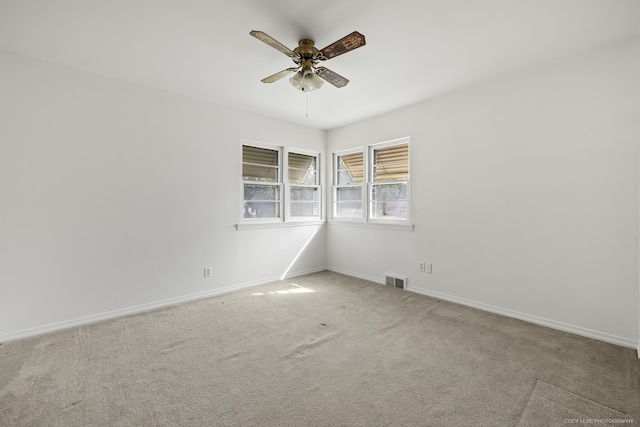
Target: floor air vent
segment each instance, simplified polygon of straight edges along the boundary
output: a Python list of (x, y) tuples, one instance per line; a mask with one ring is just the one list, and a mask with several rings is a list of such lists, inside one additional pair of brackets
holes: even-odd
[(387, 274), (386, 277), (385, 281), (386, 285), (391, 286), (402, 289), (406, 289), (407, 283), (407, 279), (404, 277), (400, 277)]

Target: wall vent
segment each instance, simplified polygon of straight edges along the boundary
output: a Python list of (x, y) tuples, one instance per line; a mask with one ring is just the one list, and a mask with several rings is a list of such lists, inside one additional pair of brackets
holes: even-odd
[(386, 285), (402, 289), (407, 289), (407, 279), (404, 277), (395, 276), (395, 275), (386, 274), (386, 276), (385, 281)]

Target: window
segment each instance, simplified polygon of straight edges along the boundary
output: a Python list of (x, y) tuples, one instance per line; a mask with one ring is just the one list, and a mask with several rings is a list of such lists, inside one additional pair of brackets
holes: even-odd
[(406, 221), (408, 217), (408, 190), (409, 168), (409, 142), (405, 143), (377, 148), (371, 146), (370, 164), (371, 166), (369, 200), (370, 205), (369, 214), (370, 219), (393, 220), (401, 220)]
[(363, 219), (363, 213), (364, 165), (364, 152), (361, 150), (352, 153), (336, 154), (334, 157), (334, 165), (335, 169), (333, 199), (334, 199), (333, 218), (352, 218)]
[(404, 138), (357, 149), (334, 153), (334, 184), (332, 194), (333, 201), (332, 218), (336, 220), (355, 221), (407, 223), (409, 219), (409, 138)]
[(243, 218), (277, 219), (281, 217), (281, 195), (282, 191), (280, 163), (281, 154), (279, 150), (253, 146), (243, 145), (242, 168), (244, 195), (244, 211)]
[(242, 144), (243, 217), (243, 222), (273, 222), (318, 220), (322, 218), (321, 206), (322, 190), (320, 185), (319, 168), (320, 157), (318, 153), (308, 152), (256, 143)]
[(305, 154), (294, 152), (288, 152), (288, 173), (289, 217), (299, 219), (312, 218), (319, 219), (321, 215), (320, 208), (320, 189), (318, 171), (318, 155)]

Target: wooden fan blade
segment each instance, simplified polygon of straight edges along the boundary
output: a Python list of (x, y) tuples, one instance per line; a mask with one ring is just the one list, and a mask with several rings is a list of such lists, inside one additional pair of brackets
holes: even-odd
[(252, 30), (254, 31), (250, 31), (250, 35), (254, 36), (254, 37), (290, 57), (297, 55), (293, 51), (284, 45), (265, 33), (261, 31)]
[(294, 72), (298, 70), (300, 68), (293, 67), (295, 68), (290, 68), (279, 72), (272, 75), (261, 80), (264, 83), (272, 83)]
[(353, 50), (365, 45), (366, 44), (364, 35), (363, 35), (356, 31), (331, 44), (319, 51), (322, 55), (321, 54), (321, 59), (330, 59), (337, 56)]
[(320, 67), (316, 70), (318, 70), (318, 76), (338, 88), (346, 86), (349, 82), (349, 80), (330, 70), (324, 67)]

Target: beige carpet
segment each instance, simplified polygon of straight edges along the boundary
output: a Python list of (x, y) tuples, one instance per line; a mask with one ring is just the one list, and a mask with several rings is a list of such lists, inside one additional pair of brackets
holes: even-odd
[(640, 363), (634, 351), (327, 271), (239, 291), (231, 294), (166, 309), (0, 345), (0, 426), (504, 426), (607, 425), (640, 425)]

